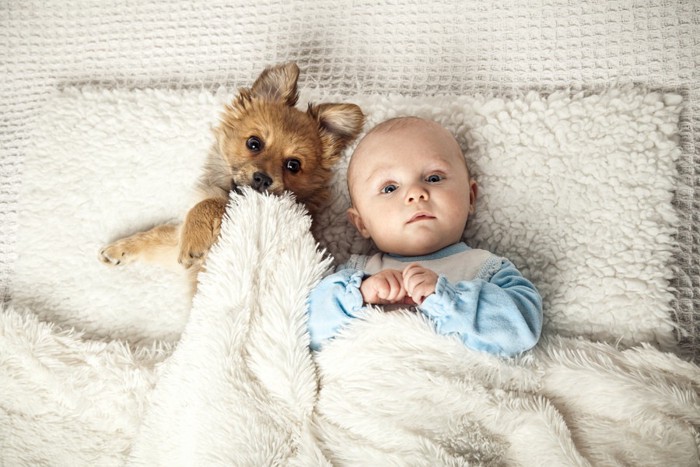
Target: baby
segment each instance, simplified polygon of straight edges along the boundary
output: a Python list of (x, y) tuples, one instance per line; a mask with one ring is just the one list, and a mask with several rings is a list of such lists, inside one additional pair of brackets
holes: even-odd
[(405, 117), (386, 121), (376, 126), (361, 140), (352, 156), (348, 170), (348, 185), (352, 205), (348, 211), (349, 220), (365, 238), (370, 238), (381, 252), (371, 257), (354, 255), (333, 274), (326, 276), (310, 294), (308, 313), (312, 349), (317, 350), (354, 319), (361, 316), (364, 305), (387, 305), (414, 306), (432, 322), (438, 334), (456, 336), (469, 348), (503, 356), (513, 356), (533, 347), (539, 339), (542, 323), (542, 301), (537, 289), (524, 278), (511, 262), (484, 250), (472, 249), (461, 241), (468, 217), (475, 209), (477, 186), (469, 174), (466, 162), (458, 143), (449, 131), (434, 122), (414, 117)]

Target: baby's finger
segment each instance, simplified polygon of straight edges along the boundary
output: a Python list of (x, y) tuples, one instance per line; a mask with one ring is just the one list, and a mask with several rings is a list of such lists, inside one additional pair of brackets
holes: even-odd
[(364, 303), (374, 304), (378, 304), (381, 299), (379, 295), (380, 293), (377, 287), (373, 285), (369, 285), (361, 287), (361, 292), (363, 296)]
[(392, 292), (391, 277), (387, 275), (377, 275), (372, 278), (375, 284), (374, 286), (377, 293), (378, 298), (382, 300), (387, 300), (391, 293)]
[(419, 283), (421, 284), (416, 285), (413, 289), (410, 294), (412, 299), (419, 305), (424, 301), (426, 297), (432, 293), (428, 284), (424, 282)]
[(393, 303), (402, 300), (405, 295), (405, 291), (399, 276), (392, 275), (386, 279), (390, 287), (390, 291), (388, 295), (386, 299)]
[(410, 277), (419, 272), (424, 268), (417, 263), (410, 263), (402, 272), (402, 273), (404, 280), (408, 277)]
[(407, 276), (404, 276), (403, 284), (406, 291), (408, 295), (413, 296), (415, 288), (425, 281), (425, 275), (423, 271), (417, 270), (413, 270), (411, 275)]
[(403, 270), (403, 280), (405, 284), (414, 277), (424, 272), (426, 269), (417, 263), (412, 263)]
[(376, 297), (381, 300), (386, 300), (389, 295), (391, 291), (391, 287), (387, 280), (375, 280), (374, 287), (375, 292), (376, 290)]

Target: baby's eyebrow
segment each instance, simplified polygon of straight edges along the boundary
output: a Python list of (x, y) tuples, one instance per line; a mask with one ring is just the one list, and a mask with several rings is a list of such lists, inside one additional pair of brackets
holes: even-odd
[(391, 178), (390, 173), (390, 169), (381, 167), (378, 169), (376, 169), (369, 174), (364, 181), (364, 183), (368, 183), (373, 182), (376, 180), (387, 179)]

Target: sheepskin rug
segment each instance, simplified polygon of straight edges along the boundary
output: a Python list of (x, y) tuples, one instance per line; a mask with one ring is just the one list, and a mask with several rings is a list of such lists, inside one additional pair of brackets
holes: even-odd
[[(585, 335), (597, 339), (622, 343), (653, 342), (669, 349), (673, 342), (669, 287), (675, 216), (671, 203), (676, 161), (680, 153), (677, 136), (681, 99), (679, 95), (654, 93), (628, 88), (593, 94), (558, 92), (545, 97), (532, 92), (515, 99), (472, 97), (333, 96), (320, 92), (303, 94), (302, 100), (356, 102), (368, 114), (367, 128), (387, 118), (402, 115), (416, 115), (437, 120), (453, 132), (464, 149), (480, 188), (479, 204), (464, 236), (468, 243), (509, 258), (537, 285), (545, 300), (547, 329), (568, 335)], [(214, 94), (196, 91), (67, 89), (48, 102), (41, 121), (37, 122), (33, 149), (27, 157), (19, 206), (18, 259), (12, 292), (15, 308), (29, 310), (49, 322), (80, 329), (92, 336), (127, 339), (135, 342), (176, 341), (187, 319), (189, 306), (178, 274), (145, 265), (112, 270), (94, 260), (100, 248), (114, 239), (168, 220), (180, 219), (192, 204), (191, 193), (223, 104), (233, 95), (223, 89)], [(336, 170), (333, 202), (318, 221), (317, 236), (337, 261), (370, 250), (345, 219), (348, 197), (344, 179), (350, 150)]]
[(368, 127), (392, 116), (417, 115), (439, 121), (456, 134), (480, 186), (480, 201), (464, 235), (468, 243), (510, 258), (542, 291), (546, 320), (544, 337), (534, 350), (514, 359), (501, 359), (464, 348), (457, 340), (436, 335), (418, 314), (372, 310), (316, 355), (309, 353), (304, 304), (309, 290), (333, 263), (372, 249), (345, 221), (348, 199), (344, 178), (350, 149), (337, 169), (332, 201), (310, 234), (311, 221), (290, 196), (270, 197), (249, 191), (231, 198), (221, 236), (191, 305), (179, 273), (137, 264), (112, 270), (96, 260), (101, 246), (118, 237), (183, 215), (191, 203), (189, 193), (212, 138), (210, 129), (231, 92), (71, 89), (57, 93), (46, 105), (26, 161), (19, 207), (18, 258), (10, 303), (0, 314), (0, 451), (7, 464), (172, 465), (389, 465), (410, 462), (419, 465), (698, 465), (699, 368), (661, 350), (674, 347), (669, 288), (676, 218), (672, 205), (681, 97), (626, 87), (594, 93), (525, 94), (514, 98), (470, 97), (335, 96), (319, 91), (305, 93), (302, 100), (357, 102), (368, 115)]

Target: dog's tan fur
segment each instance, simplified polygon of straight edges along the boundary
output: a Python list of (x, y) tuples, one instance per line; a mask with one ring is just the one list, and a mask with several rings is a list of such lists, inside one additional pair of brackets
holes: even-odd
[[(293, 62), (265, 69), (250, 88), (242, 89), (230, 105), (225, 108), (220, 125), (215, 129), (216, 140), (210, 151), (198, 187), (202, 200), (189, 210), (182, 224), (165, 224), (118, 240), (106, 246), (100, 253), (100, 258), (106, 265), (119, 266), (138, 260), (188, 269), (194, 278), (201, 268), (209, 250), (217, 238), (230, 191), (246, 185), (278, 195), (288, 190), (294, 193), (297, 200), (305, 205), (313, 217), (328, 199), (332, 168), (339, 159), (341, 151), (358, 136), (364, 123), (364, 117), (359, 107), (353, 104), (331, 104), (309, 105), (305, 113), (295, 107), (298, 97), (297, 84), (299, 69)], [(255, 219), (241, 219), (240, 222), (255, 222)]]

